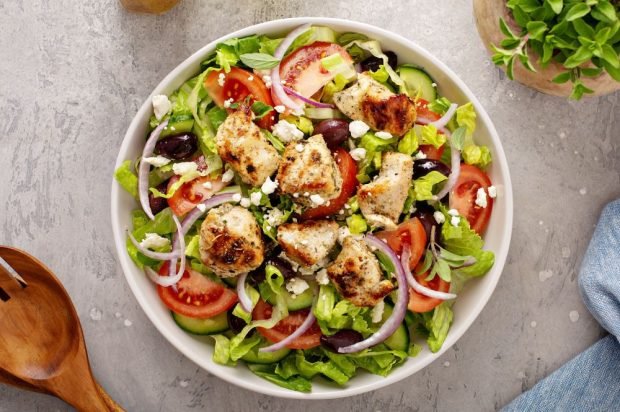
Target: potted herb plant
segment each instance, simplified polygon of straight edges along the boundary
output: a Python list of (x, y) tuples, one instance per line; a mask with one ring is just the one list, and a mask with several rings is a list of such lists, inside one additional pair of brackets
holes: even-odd
[(479, 33), (485, 45), (492, 54), (492, 61), (505, 69), (507, 76), (544, 93), (578, 99), (585, 95), (600, 95), (610, 93), (620, 89), (620, 0), (474, 0), (474, 12)]

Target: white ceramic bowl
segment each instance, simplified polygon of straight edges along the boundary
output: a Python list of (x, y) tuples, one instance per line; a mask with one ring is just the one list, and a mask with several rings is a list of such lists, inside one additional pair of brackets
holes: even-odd
[(329, 26), (338, 32), (360, 32), (380, 41), (384, 49), (396, 52), (400, 62), (420, 65), (436, 80), (441, 94), (458, 103), (473, 102), (478, 114), (476, 138), (479, 143), (490, 146), (494, 161), (488, 172), (499, 194), (495, 202), (492, 217), (485, 237), (486, 248), (496, 253), (495, 265), (486, 276), (469, 282), (454, 306), (454, 322), (442, 349), (433, 355), (426, 347), (417, 357), (408, 359), (405, 364), (397, 368), (386, 378), (362, 372), (342, 388), (317, 379), (313, 383), (313, 391), (307, 394), (291, 391), (272, 384), (254, 375), (243, 365), (228, 367), (215, 364), (212, 360), (212, 345), (207, 338), (199, 338), (186, 333), (175, 324), (169, 312), (159, 299), (154, 286), (129, 258), (125, 248), (125, 230), (131, 227), (130, 211), (138, 207), (136, 201), (117, 184), (113, 182), (111, 198), (111, 214), (114, 239), (119, 259), (130, 287), (147, 316), (172, 345), (197, 364), (209, 372), (231, 383), (256, 392), (286, 398), (311, 399), (322, 399), (346, 397), (377, 389), (403, 379), (424, 368), (452, 346), (472, 324), (487, 302), (495, 288), (503, 269), (507, 254), (512, 230), (513, 208), (512, 188), (506, 159), (500, 140), (492, 123), (483, 107), (464, 83), (447, 67), (431, 54), (414, 43), (398, 35), (370, 25), (346, 20), (322, 18), (296, 18), (267, 22), (246, 28), (211, 42), (184, 61), (165, 77), (143, 104), (130, 125), (122, 144), (116, 163), (117, 168), (125, 159), (135, 159), (142, 151), (149, 118), (152, 112), (151, 97), (156, 94), (170, 94), (189, 78), (197, 74), (200, 62), (213, 52), (216, 44), (228, 38), (257, 34), (282, 35), (304, 23)]

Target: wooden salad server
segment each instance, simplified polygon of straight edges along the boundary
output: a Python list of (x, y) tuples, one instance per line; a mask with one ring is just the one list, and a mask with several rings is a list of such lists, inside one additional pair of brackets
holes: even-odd
[(121, 407), (115, 403), (95, 381), (90, 367), (80, 322), (75, 309), (65, 289), (53, 273), (41, 262), (27, 253), (14, 248), (0, 246), (0, 276), (0, 382), (24, 389), (50, 394), (62, 399), (80, 411), (123, 411)]

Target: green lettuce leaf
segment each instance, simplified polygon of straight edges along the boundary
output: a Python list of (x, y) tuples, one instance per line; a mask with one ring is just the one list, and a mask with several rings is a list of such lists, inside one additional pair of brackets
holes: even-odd
[(130, 160), (126, 160), (115, 170), (114, 176), (118, 183), (129, 193), (135, 198), (138, 199), (138, 180), (137, 176), (133, 173), (132, 168), (132, 163)]
[(222, 335), (213, 335), (211, 336), (215, 341), (213, 357), (213, 361), (218, 364), (230, 366), (234, 366), (236, 363), (230, 359), (230, 340), (226, 336)]
[(446, 137), (444, 134), (438, 133), (437, 128), (433, 125), (428, 124), (424, 126), (416, 126), (415, 128), (420, 134), (419, 139), (421, 144), (434, 146), (436, 148), (440, 147), (446, 143)]
[(483, 168), (490, 164), (492, 160), (490, 150), (485, 146), (480, 146), (476, 145), (473, 139), (473, 134), (476, 127), (476, 113), (472, 103), (470, 102), (457, 108), (456, 113), (456, 122), (458, 126), (466, 127), (467, 131), (466, 136), (463, 143), (462, 156), (465, 163)]
[(318, 374), (321, 374), (339, 384), (342, 385), (347, 382), (350, 378), (335, 365), (331, 360), (323, 361), (319, 360), (313, 362), (305, 358), (304, 354), (299, 350), (295, 355), (297, 369), (300, 375), (307, 379), (311, 379)]
[(259, 364), (249, 364), (248, 367), (253, 373), (279, 386), (292, 390), (300, 392), (310, 392), (312, 388), (311, 382), (307, 379), (300, 376), (293, 376), (287, 379), (283, 378), (275, 372), (276, 365), (272, 364), (265, 365)]
[(397, 147), (399, 152), (410, 156), (418, 150), (419, 144), (418, 138), (415, 132), (414, 128), (412, 128), (404, 135), (398, 143)]
[(447, 301), (438, 306), (431, 312), (428, 314), (424, 314), (426, 320), (425, 325), (430, 334), (427, 340), (428, 347), (433, 353), (438, 352), (441, 348), (446, 338), (453, 319), (453, 313)]
[[(166, 208), (160, 212), (151, 220), (136, 219), (133, 223), (140, 222), (145, 223), (139, 227), (134, 227), (132, 234), (138, 242), (142, 241), (147, 233), (155, 233), (162, 236), (169, 235), (177, 230), (176, 225), (172, 218), (173, 214), (170, 208)], [(126, 245), (127, 250), (130, 257), (138, 267), (142, 269), (145, 266), (155, 266), (161, 263), (160, 261), (154, 260), (147, 257), (140, 253), (130, 240), (131, 239), (127, 238)]]
[(415, 196), (417, 201), (432, 200), (434, 195), (433, 190), (435, 185), (444, 181), (448, 179), (446, 176), (436, 171), (432, 171), (428, 173), (428, 174), (413, 181), (413, 185)]

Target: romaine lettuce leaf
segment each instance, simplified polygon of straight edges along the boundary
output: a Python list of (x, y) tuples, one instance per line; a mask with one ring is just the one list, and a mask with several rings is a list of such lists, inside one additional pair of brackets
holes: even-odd
[(414, 180), (413, 183), (413, 189), (415, 193), (415, 197), (417, 201), (432, 200), (434, 195), (433, 190), (435, 185), (444, 181), (448, 179), (446, 176), (436, 171), (431, 171), (426, 175)]
[(446, 338), (453, 319), (453, 313), (449, 305), (449, 302), (444, 302), (438, 306), (431, 312), (424, 314), (425, 318), (425, 325), (429, 332), (429, 336), (427, 342), (430, 350), (434, 353), (440, 350)]
[(292, 390), (300, 392), (310, 392), (312, 388), (311, 382), (307, 379), (300, 376), (292, 376), (286, 379), (275, 372), (276, 366), (277, 365), (273, 364), (262, 365), (264, 364), (249, 364), (248, 367), (253, 373), (279, 386)]
[(138, 198), (138, 180), (137, 176), (133, 173), (132, 168), (132, 162), (129, 160), (125, 160), (116, 170), (114, 176), (118, 183), (129, 193), (136, 199)]

